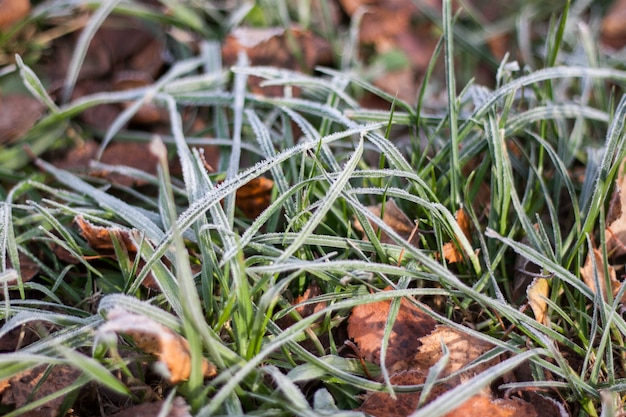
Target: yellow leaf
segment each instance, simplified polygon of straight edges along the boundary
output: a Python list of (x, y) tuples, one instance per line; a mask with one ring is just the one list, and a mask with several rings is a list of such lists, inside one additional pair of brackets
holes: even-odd
[(547, 305), (546, 298), (548, 298), (549, 288), (549, 283), (546, 278), (536, 277), (527, 288), (527, 298), (536, 320), (541, 323), (547, 325), (548, 317), (546, 314), (547, 310)]

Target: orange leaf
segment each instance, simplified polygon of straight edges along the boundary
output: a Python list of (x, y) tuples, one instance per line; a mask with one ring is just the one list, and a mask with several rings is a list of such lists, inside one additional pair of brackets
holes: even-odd
[(81, 234), (85, 237), (90, 247), (96, 250), (113, 250), (114, 247), (112, 239), (112, 235), (115, 235), (118, 239), (126, 248), (130, 252), (138, 252), (131, 238), (129, 231), (120, 228), (112, 227), (105, 227), (97, 226), (86, 220), (83, 216), (80, 215), (75, 217), (75, 220), (81, 230)]
[[(99, 328), (98, 334), (102, 336), (108, 333), (125, 334), (131, 337), (136, 346), (147, 353), (157, 356), (160, 363), (166, 368), (165, 377), (174, 384), (187, 380), (191, 372), (191, 357), (189, 343), (185, 338), (153, 320), (141, 315), (129, 312), (120, 308), (115, 308), (107, 312), (107, 322)], [(214, 377), (217, 373), (216, 367), (203, 357), (202, 364), (202, 374), (206, 377)]]
[(247, 218), (254, 219), (264, 210), (268, 207), (271, 201), (271, 195), (274, 182), (270, 179), (262, 177), (257, 177), (239, 188), (236, 192), (236, 205), (238, 209), (242, 211)]
[[(348, 321), (348, 335), (357, 345), (364, 358), (373, 363), (380, 364), (380, 352), (387, 319), (390, 310), (391, 300), (386, 300), (373, 303), (359, 305), (353, 308)], [(431, 332), (436, 324), (435, 320), (406, 299), (402, 299), (397, 317), (392, 329), (386, 354), (386, 363), (388, 367), (399, 361), (410, 357), (417, 351), (419, 344), (417, 339)]]
[[(442, 248), (442, 252), (443, 256), (448, 263), (454, 263), (459, 262), (463, 260), (463, 255), (458, 249), (456, 244), (452, 241), (445, 244)], [(456, 219), (457, 223), (461, 229), (466, 238), (471, 239), (471, 222), (469, 217), (464, 209), (461, 208), (456, 211)]]

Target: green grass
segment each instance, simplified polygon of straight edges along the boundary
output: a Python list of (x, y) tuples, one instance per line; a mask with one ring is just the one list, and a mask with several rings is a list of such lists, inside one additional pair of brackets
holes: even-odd
[[(626, 155), (624, 128), (626, 105), (621, 86), (626, 80), (626, 72), (596, 50), (596, 33), (576, 30), (583, 12), (568, 10), (546, 27), (544, 48), (533, 45), (535, 67), (518, 68), (510, 61), (499, 63), (493, 91), (478, 85), (457, 65), (476, 50), (481, 28), (452, 16), (449, 0), (444, 0), (441, 40), (417, 104), (405, 103), (365, 82), (359, 61), (342, 62), (341, 69), (320, 68), (317, 76), (268, 67), (252, 68), (243, 59), (233, 68), (223, 68), (204, 56), (182, 58), (149, 88), (67, 99), (82, 63), (90, 31), (84, 32), (67, 75), (65, 102), (54, 104), (32, 62), (16, 58), (22, 84), (49, 108), (45, 116), (19, 141), (0, 150), (1, 173), (0, 238), (2, 296), (0, 336), (25, 324), (51, 323), (54, 329), (18, 352), (0, 354), (0, 380), (39, 364), (68, 364), (84, 370), (81, 382), (94, 381), (118, 393), (133, 391), (117, 377), (133, 360), (115, 361), (105, 352), (111, 347), (96, 335), (107, 311), (117, 306), (150, 318), (187, 337), (196, 366), (204, 356), (218, 367), (218, 377), (207, 381), (195, 370), (185, 383), (170, 388), (166, 395), (183, 395), (195, 416), (228, 415), (282, 416), (357, 415), (358, 395), (367, 390), (408, 390), (368, 378), (357, 360), (341, 355), (343, 341), (336, 333), (356, 305), (411, 295), (426, 300), (435, 296), (447, 300), (434, 314), (439, 321), (490, 342), (511, 357), (417, 411), (412, 416), (439, 416), (527, 360), (535, 381), (505, 384), (507, 389), (554, 387), (577, 415), (608, 415), (619, 412), (604, 393), (614, 393), (621, 400), (626, 387), (624, 340), (626, 322), (619, 312), (619, 294), (607, 303), (583, 284), (579, 272), (592, 241), (601, 242), (607, 208), (620, 162)], [(44, 156), (81, 129), (75, 116), (92, 105), (135, 101), (100, 137), (102, 149), (116, 140), (138, 140), (161, 153), (158, 175), (140, 174), (126, 166), (114, 169), (146, 179), (150, 187), (143, 193), (58, 169), (41, 159), (34, 166), (22, 149)], [(107, 13), (132, 14), (157, 25), (167, 23), (214, 38), (248, 19), (256, 24), (301, 22), (307, 28), (318, 16), (309, 16), (304, 8), (291, 12), (284, 1), (267, 1), (283, 12), (274, 17), (264, 8), (201, 11), (195, 3), (182, 3), (167, 17), (133, 3), (94, 3), (95, 13), (86, 28), (96, 30)], [(539, 266), (550, 281), (548, 326), (537, 322), (530, 313), (511, 303), (517, 255)], [(132, 262), (121, 246), (116, 247), (117, 260), (96, 258), (72, 221), (79, 214), (94, 224), (130, 230), (144, 263)], [(260, 175), (273, 178), (276, 190), (271, 205), (254, 221), (242, 219), (235, 206), (235, 190)], [(365, 207), (393, 198), (423, 230), (419, 249), (409, 244)], [(145, 133), (123, 131), (126, 120), (148, 99), (168, 110), (171, 132), (155, 140)], [(326, 308), (308, 317), (298, 317), (286, 294), (300, 295), (314, 279), (321, 287)], [(183, 106), (211, 109), (207, 136), (189, 141), (179, 112)], [(254, 73), (273, 85), (299, 86), (301, 97), (261, 97), (246, 92), (246, 79)], [(532, 2), (518, 16), (518, 40), (525, 41), (528, 15), (541, 25), (552, 11)], [(5, 285), (17, 273), (20, 252), (41, 267), (38, 280)], [(221, 160), (216, 172), (208, 174), (194, 145), (220, 145)], [(367, 90), (389, 101), (389, 112), (361, 108), (356, 97)], [(450, 266), (435, 255), (452, 238), (466, 259)], [(455, 222), (454, 212), (464, 206), (472, 219), (474, 232), (468, 240)], [(171, 178), (163, 151), (181, 162), (182, 178)], [(429, 83), (443, 83), (447, 104), (437, 105)], [(80, 261), (74, 265), (57, 257), (52, 249), (60, 245)], [(149, 292), (140, 284), (152, 272), (162, 292)], [(484, 193), (479, 184), (489, 187), (489, 211), (473, 205)], [(337, 31), (333, 39), (337, 50), (354, 39)], [(370, 222), (393, 238), (394, 244), (382, 243)], [(299, 318), (284, 330), (276, 323), (288, 316)], [(409, 148), (400, 150), (396, 137), (409, 135)], [(45, 22), (47, 2), (31, 17)], [(18, 411), (0, 410), (11, 417), (38, 405), (33, 403)], [(316, 348), (309, 352), (298, 343), (308, 338)], [(445, 77), (436, 75), (435, 62), (444, 63)], [(219, 53), (217, 41), (206, 41), (207, 50)], [(354, 229), (354, 218), (363, 226), (367, 240)], [(458, 323), (473, 318), (473, 329)], [(573, 173), (584, 170), (582, 182)], [(378, 291), (391, 284), (393, 291)]]

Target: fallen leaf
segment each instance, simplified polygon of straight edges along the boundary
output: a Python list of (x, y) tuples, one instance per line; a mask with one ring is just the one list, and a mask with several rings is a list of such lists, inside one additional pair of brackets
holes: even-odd
[(159, 401), (134, 405), (120, 412), (110, 415), (110, 417), (152, 417), (156, 416), (169, 417), (191, 417), (190, 408), (181, 397), (175, 397), (169, 410), (166, 414), (162, 414), (165, 403), (165, 401)]
[[(21, 275), (21, 280), (23, 283), (29, 281), (36, 276), (40, 269), (39, 265), (34, 262), (30, 257), (21, 252), (18, 253), (19, 263), (19, 271)], [(17, 284), (17, 279), (15, 280), (7, 281), (8, 286)], [(12, 269), (12, 264), (8, 258), (7, 263), (7, 267)]]
[(114, 250), (113, 237), (115, 237), (130, 252), (137, 252), (137, 249), (130, 236), (130, 232), (121, 228), (115, 227), (107, 227), (97, 226), (85, 219), (82, 215), (77, 215), (74, 220), (78, 225), (84, 238), (86, 239), (89, 246), (96, 250)]
[[(234, 65), (237, 61), (238, 55), (243, 52), (249, 57), (250, 65), (255, 66), (270, 66), (307, 72), (311, 72), (316, 65), (330, 65), (332, 61), (332, 49), (330, 43), (310, 31), (294, 27), (288, 29), (278, 28), (258, 28), (240, 27), (230, 32), (224, 42), (222, 49), (222, 59), (227, 66)], [(252, 93), (268, 96), (282, 96), (284, 92), (284, 86), (261, 86), (263, 79), (251, 75), (247, 80)], [(297, 89), (293, 94), (298, 96)]]
[[(361, 405), (357, 410), (376, 417), (404, 417), (410, 415), (417, 409), (421, 393), (419, 392), (401, 393), (396, 393), (396, 399), (386, 392), (373, 392), (368, 394)], [(393, 374), (390, 378), (390, 382), (394, 385), (402, 386), (423, 384), (426, 379), (426, 375), (420, 370), (407, 370)], [(451, 388), (444, 384), (435, 386), (431, 396), (435, 397)]]
[(626, 193), (621, 192), (626, 186), (626, 176), (624, 172), (626, 168), (626, 162), (623, 162), (618, 172), (618, 177), (615, 182), (615, 187), (609, 204), (606, 221), (606, 247), (609, 258), (615, 258), (626, 254), (626, 214), (623, 209), (626, 205)]
[(527, 288), (527, 298), (536, 320), (543, 324), (548, 325), (549, 319), (546, 313), (548, 305), (546, 299), (548, 298), (549, 290), (549, 283), (548, 279), (540, 277), (536, 277)]
[[(449, 353), (449, 358), (446, 366), (439, 377), (446, 377), (464, 368), (484, 354), (494, 348), (494, 345), (482, 339), (480, 339), (458, 329), (445, 325), (438, 325), (431, 333), (420, 338), (421, 346), (419, 346), (418, 351), (409, 361), (407, 367), (414, 369), (420, 369), (426, 372), (443, 356), (442, 347), (442, 343), (446, 345)], [(460, 382), (486, 370), (499, 362), (497, 357), (472, 367), (466, 374), (461, 374)]]
[[(606, 286), (607, 280), (604, 271), (604, 262), (601, 250), (593, 248), (593, 252), (588, 253), (585, 263), (580, 270), (581, 277), (587, 286), (595, 293), (597, 293), (596, 282), (596, 273), (600, 288), (600, 292), (604, 300), (607, 301), (607, 290)], [(608, 265), (607, 268), (609, 276), (608, 279), (610, 283), (612, 294), (615, 295), (619, 290), (621, 283), (617, 279), (615, 270), (612, 266)], [(626, 293), (621, 301), (622, 303), (626, 302)], [(595, 261), (595, 269), (594, 266), (594, 259)]]
[(254, 219), (264, 210), (268, 207), (271, 201), (271, 194), (274, 183), (272, 180), (262, 177), (258, 177), (253, 179), (241, 187), (236, 192), (236, 207), (243, 212), (246, 217), (250, 219)]
[(621, 49), (626, 43), (626, 28), (624, 25), (624, 21), (626, 18), (626, 0), (618, 0), (613, 2), (611, 6), (608, 10), (602, 21), (601, 28), (601, 41), (605, 44), (615, 49)]
[[(75, 217), (75, 221), (78, 225), (89, 246), (104, 256), (115, 257), (113, 239), (114, 237), (128, 253), (130, 261), (133, 263), (137, 254), (137, 249), (131, 236), (131, 231), (120, 227), (107, 227), (97, 226), (86, 220), (80, 215)], [(160, 287), (152, 272), (149, 272), (141, 284), (148, 289), (156, 290), (160, 290)], [(138, 263), (139, 270), (145, 265), (145, 261), (141, 258)], [(163, 263), (167, 263), (167, 259), (163, 259)]]
[[(367, 207), (375, 216), (380, 217), (383, 211), (382, 221), (404, 239), (409, 241), (414, 246), (419, 246), (419, 236), (416, 232), (416, 224), (398, 207), (393, 199), (388, 199), (384, 204), (384, 212), (383, 209), (383, 203)], [(396, 244), (396, 242), (383, 231), (380, 232), (380, 243)], [(356, 230), (363, 234), (364, 230), (362, 226), (358, 220), (354, 219), (354, 226)], [(370, 223), (375, 232), (378, 232), (378, 225), (370, 221)]]
[[(436, 321), (413, 303), (403, 298), (389, 338), (386, 356), (386, 364), (389, 368), (395, 363), (408, 358), (415, 354), (420, 344), (419, 339), (432, 331), (436, 325)], [(354, 307), (348, 320), (348, 336), (356, 343), (363, 358), (380, 366), (380, 354), (382, 341), (391, 304), (391, 300), (386, 300), (360, 305)]]
[[(166, 371), (164, 376), (171, 384), (176, 384), (188, 379), (191, 373), (191, 357), (189, 343), (185, 338), (153, 320), (141, 315), (129, 312), (121, 308), (113, 308), (107, 312), (107, 322), (98, 329), (98, 337), (103, 337), (107, 334), (113, 333), (118, 334), (124, 334), (130, 337), (138, 348), (157, 357), (159, 362), (165, 367)], [(202, 364), (202, 375), (207, 378), (215, 376), (217, 372), (216, 367), (203, 357)]]
[(30, 130), (31, 128), (43, 113), (44, 107), (40, 102), (31, 96), (14, 94), (15, 95), (0, 96), (0, 144), (9, 143), (18, 139)]
[(0, 30), (6, 30), (29, 14), (31, 5), (29, 0), (0, 0)]
[[(451, 241), (443, 245), (442, 252), (444, 257), (448, 263), (454, 263), (459, 262), (463, 260), (463, 254), (459, 250), (455, 242)], [(466, 238), (471, 239), (470, 230), (471, 226), (471, 222), (469, 217), (464, 209), (460, 207), (457, 211), (455, 216), (457, 223), (461, 229)]]
[(492, 399), (486, 396), (475, 395), (451, 412), (444, 415), (444, 417), (482, 417), (486, 416), (493, 417), (540, 417), (533, 405), (519, 398), (499, 399)]
[[(1, 398), (0, 403), (18, 408), (49, 395), (57, 392), (72, 384), (81, 375), (81, 371), (65, 365), (54, 366), (49, 370), (49, 365), (43, 364), (18, 374), (7, 380), (0, 381), (0, 392)], [(20, 416), (39, 417), (56, 417), (64, 400), (67, 395), (62, 395), (26, 413), (20, 414)]]
[[(121, 91), (144, 87), (152, 85), (154, 80), (149, 73), (142, 71), (120, 71), (115, 74), (112, 81), (113, 90)], [(132, 117), (130, 122), (145, 125), (168, 121), (168, 112), (163, 108), (159, 107), (152, 102), (145, 102)], [(133, 105), (134, 101), (122, 103), (122, 107), (126, 109)]]

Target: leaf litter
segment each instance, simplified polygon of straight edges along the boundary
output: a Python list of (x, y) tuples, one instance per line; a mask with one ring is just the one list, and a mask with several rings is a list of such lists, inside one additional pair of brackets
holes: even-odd
[[(137, 347), (147, 353), (156, 356), (160, 365), (157, 369), (162, 370), (165, 378), (172, 384), (177, 384), (187, 380), (191, 374), (191, 356), (189, 344), (185, 338), (155, 321), (144, 316), (127, 311), (121, 308), (113, 308), (106, 313), (107, 322), (99, 327), (96, 339), (108, 339), (108, 334), (123, 334), (129, 336)], [(203, 357), (201, 373), (206, 378), (214, 377), (217, 373), (216, 367)]]
[[(430, 370), (442, 357), (441, 343), (445, 344), (450, 354), (449, 363), (439, 377), (461, 370), (493, 347), (457, 329), (439, 325), (413, 302), (403, 299), (390, 338), (386, 363), (392, 373), (392, 384), (403, 385), (423, 384)], [(400, 1), (397, 13), (385, 14), (383, 8), (367, 12), (359, 30), (361, 53), (366, 54), (368, 44), (373, 45), (376, 55), (392, 55), (400, 50), (399, 68), (386, 72), (374, 83), (392, 94), (402, 93), (401, 98), (411, 101), (416, 97), (416, 91), (405, 87), (414, 85), (428, 63), (437, 38), (431, 25), (423, 25), (416, 31), (414, 26), (423, 17), (413, 3)], [(98, 34), (89, 52), (73, 97), (95, 92), (128, 88), (131, 81), (155, 79), (163, 70), (163, 44), (146, 31), (117, 31), (114, 24)], [(121, 311), (110, 311), (107, 323), (99, 329), (128, 335), (139, 348), (157, 357), (170, 374), (170, 383), (178, 383), (188, 378), (188, 345), (183, 337), (144, 317)], [(281, 67), (307, 70), (324, 61), (328, 46), (310, 40), (312, 35), (294, 28), (289, 30), (303, 46), (305, 68), (300, 67), (297, 58), (284, 52), (290, 49), (285, 32), (269, 31), (258, 45), (249, 45), (242, 34), (229, 34), (232, 50), (222, 50), (227, 61), (243, 50), (253, 57), (253, 64), (280, 64)], [(392, 301), (388, 301), (355, 307), (348, 321), (348, 331), (366, 360), (379, 364), (381, 339)], [(527, 402), (518, 398), (496, 398), (494, 392), (488, 391), (471, 399), (450, 415), (558, 415), (532, 413)], [(114, 247), (113, 238), (123, 243), (126, 250), (132, 253), (137, 251), (124, 229), (95, 226), (84, 219), (77, 219), (81, 232), (92, 248), (109, 256)], [(384, 393), (369, 394), (361, 409), (375, 415), (409, 415), (417, 406), (422, 394), (400, 393), (397, 400)], [(254, 218), (269, 204), (270, 182), (250, 186), (237, 194), (238, 206), (247, 217)], [(415, 224), (390, 200), (382, 220), (417, 247), (419, 243)], [(156, 164), (141, 165), (144, 154), (141, 144), (131, 148), (122, 147), (107, 161), (107, 151), (118, 146), (117, 142), (108, 146), (101, 161), (131, 166), (153, 174)], [(613, 249), (609, 251), (609, 261), (626, 253), (621, 231), (625, 228), (619, 199), (620, 215), (608, 217), (606, 235)], [(529, 285), (524, 285), (529, 303), (537, 320), (543, 322), (546, 306), (539, 301), (549, 292), (545, 278), (534, 277)], [(105, 105), (85, 111), (81, 117), (95, 128), (106, 128), (127, 104)], [(599, 251), (594, 250), (581, 270), (581, 275), (593, 290), (596, 281), (591, 276), (603, 274), (604, 259)], [(425, 401), (430, 401), (450, 389), (473, 372), (480, 372), (480, 366), (492, 366), (492, 362), (488, 361), (433, 387)], [(157, 414), (160, 410), (161, 402), (133, 407), (121, 412), (118, 416)], [(131, 125), (160, 123), (163, 119), (158, 107), (154, 107), (132, 121)], [(442, 255), (448, 263), (460, 262), (463, 258), (454, 242), (444, 244)], [(605, 39), (621, 36), (609, 20), (620, 16), (616, 7), (605, 19), (603, 26)], [(341, 1), (344, 10), (351, 16), (362, 6), (361, 2)], [(613, 267), (608, 266), (611, 291), (620, 285)], [(464, 212), (457, 212), (457, 222), (468, 239), (470, 233), (463, 220)], [(142, 185), (134, 181), (122, 182), (102, 171), (103, 178), (128, 186)], [(71, 52), (75, 39), (70, 42), (58, 44), (59, 54)], [(293, 303), (305, 302), (317, 294), (313, 287)], [(215, 370), (208, 364), (203, 366), (204, 376), (214, 376)], [(297, 309), (303, 317), (311, 313), (311, 304)], [(189, 415), (185, 404), (177, 399), (174, 404), (182, 404), (178, 415)], [(22, 400), (22, 394), (6, 394), (16, 404)], [(251, 90), (267, 95), (267, 88), (250, 85)], [(368, 208), (378, 215), (383, 211), (379, 205)], [(317, 311), (325, 305), (313, 304), (312, 311)], [(381, 233), (381, 242), (393, 243)], [(597, 270), (593, 270), (591, 256), (595, 259)], [(384, 404), (376, 408), (374, 398)], [(429, 2), (431, 7), (438, 8), (438, 2)], [(124, 316), (137, 325), (125, 323)], [(127, 161), (123, 160), (124, 155), (134, 155)], [(399, 398), (408, 398), (403, 407)], [(418, 34), (413, 38), (407, 38), (407, 33)], [(125, 45), (126, 38), (135, 40)], [(495, 52), (499, 47), (489, 45)], [(600, 284), (606, 282), (601, 275)], [(85, 161), (92, 159), (92, 153)]]

